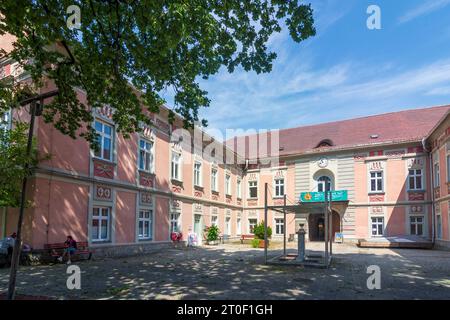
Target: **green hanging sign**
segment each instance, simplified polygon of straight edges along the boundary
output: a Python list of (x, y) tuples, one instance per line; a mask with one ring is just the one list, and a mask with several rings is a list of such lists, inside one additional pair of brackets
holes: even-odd
[[(325, 193), (323, 192), (304, 192), (300, 194), (300, 202), (324, 202), (325, 200)], [(348, 191), (346, 190), (335, 190), (337, 191), (332, 191), (328, 193), (332, 201), (348, 201)]]

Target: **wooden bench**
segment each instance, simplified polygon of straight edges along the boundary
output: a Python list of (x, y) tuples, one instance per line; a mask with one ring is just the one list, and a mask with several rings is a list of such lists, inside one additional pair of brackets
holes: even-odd
[(241, 244), (243, 244), (244, 240), (250, 240), (254, 239), (254, 234), (244, 235), (245, 234), (241, 235)]
[[(64, 251), (66, 248), (64, 243), (50, 243), (44, 245), (44, 249), (48, 251), (49, 255), (55, 259), (63, 255)], [(90, 260), (92, 256), (92, 252), (89, 248), (88, 246), (88, 242), (77, 242), (77, 248), (75, 254), (72, 256), (78, 256), (87, 255), (87, 259)]]

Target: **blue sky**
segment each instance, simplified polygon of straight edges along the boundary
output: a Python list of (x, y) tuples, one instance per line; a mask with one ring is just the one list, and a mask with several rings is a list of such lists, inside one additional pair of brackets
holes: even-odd
[[(285, 31), (272, 37), (269, 45), (279, 54), (271, 73), (258, 75), (241, 71), (228, 74), (224, 69), (206, 81), (201, 81), (202, 88), (208, 91), (211, 102), (210, 108), (202, 110), (201, 116), (209, 121), (209, 128), (214, 135), (215, 129), (224, 130), (228, 128), (257, 129), (278, 129), (313, 124), (420, 107), (450, 104), (450, 0), (312, 0), (316, 22), (317, 35), (299, 44), (293, 42)], [(373, 3), (381, 8), (382, 30), (370, 30), (366, 27), (367, 7)], [(169, 106), (174, 101), (167, 99)]]

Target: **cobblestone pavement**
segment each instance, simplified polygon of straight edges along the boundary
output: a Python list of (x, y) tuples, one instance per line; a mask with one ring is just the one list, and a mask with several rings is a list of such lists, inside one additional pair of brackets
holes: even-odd
[[(249, 245), (230, 244), (213, 247), (178, 249), (170, 249), (144, 256), (76, 262), (82, 273), (80, 290), (68, 290), (66, 286), (67, 275), (67, 265), (22, 266), (18, 274), (17, 289), (20, 294), (56, 297), (60, 299), (450, 299), (450, 251), (403, 249), (364, 249), (348, 244), (335, 244), (332, 266), (328, 269), (305, 268), (296, 266), (268, 266), (263, 264), (264, 258), (263, 250), (249, 248)], [(381, 269), (381, 290), (367, 290), (366, 282), (369, 275), (366, 273), (368, 265), (378, 265)], [(0, 269), (0, 292), (4, 292), (7, 287), (9, 269)], [(322, 250), (323, 243), (309, 243), (307, 248), (312, 251)], [(269, 257), (280, 254), (281, 250), (279, 245), (269, 250)], [(296, 251), (292, 247), (288, 251)]]

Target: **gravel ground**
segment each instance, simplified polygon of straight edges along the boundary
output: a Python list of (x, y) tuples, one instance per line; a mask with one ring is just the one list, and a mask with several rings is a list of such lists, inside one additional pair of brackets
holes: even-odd
[[(67, 266), (63, 264), (21, 267), (18, 274), (17, 292), (24, 295), (47, 296), (59, 299), (353, 299), (450, 299), (450, 251), (404, 249), (364, 249), (348, 244), (335, 244), (332, 264), (329, 269), (318, 269), (295, 266), (272, 266), (263, 264), (264, 259), (263, 250), (249, 248), (249, 245), (227, 244), (213, 247), (171, 249), (143, 256), (100, 260), (82, 261), (76, 263), (81, 269), (81, 290), (70, 290), (66, 288)], [(381, 289), (369, 290), (366, 284), (368, 276), (366, 267), (370, 265), (378, 265), (381, 270)], [(7, 289), (9, 269), (0, 269), (0, 293)], [(308, 243), (307, 248), (310, 252), (322, 250), (323, 244), (317, 243)], [(269, 250), (269, 258), (282, 253), (279, 243)], [(295, 252), (294, 247), (290, 247), (289, 251)]]

